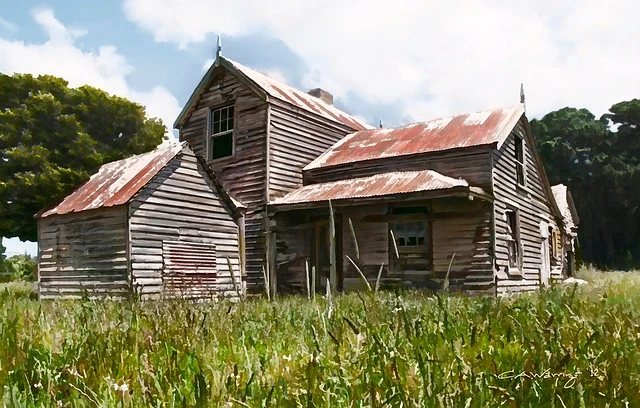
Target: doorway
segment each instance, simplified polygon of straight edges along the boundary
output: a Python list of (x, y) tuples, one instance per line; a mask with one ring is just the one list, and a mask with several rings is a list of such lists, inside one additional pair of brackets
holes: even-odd
[[(331, 258), (330, 255), (330, 228), (328, 220), (322, 220), (315, 223), (311, 256), (311, 265), (315, 266), (316, 270), (316, 288), (321, 292), (326, 291), (327, 280), (330, 275)], [(342, 221), (340, 215), (335, 215), (335, 234), (337, 287), (340, 292), (343, 288), (343, 269), (342, 260), (343, 256), (342, 245)]]

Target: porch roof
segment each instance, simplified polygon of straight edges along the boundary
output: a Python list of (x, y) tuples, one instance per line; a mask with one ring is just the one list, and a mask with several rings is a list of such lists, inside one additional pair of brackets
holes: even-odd
[(361, 199), (420, 192), (441, 191), (447, 195), (455, 190), (464, 193), (481, 196), (486, 195), (480, 188), (470, 186), (466, 180), (449, 177), (432, 170), (422, 170), (418, 171), (399, 171), (322, 183), (307, 185), (293, 191), (282, 197), (270, 202), (271, 205), (278, 206), (319, 202), (331, 200)]

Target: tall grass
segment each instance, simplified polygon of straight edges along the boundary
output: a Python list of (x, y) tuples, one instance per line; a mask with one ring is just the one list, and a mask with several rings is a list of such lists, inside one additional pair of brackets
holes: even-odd
[(0, 387), (4, 405), (49, 406), (53, 405), (84, 406), (329, 406), (528, 406), (640, 406), (640, 278), (638, 274), (610, 274), (608, 279), (587, 271), (591, 285), (556, 287), (535, 293), (500, 298), (445, 295), (429, 296), (419, 292), (373, 292), (335, 296), (331, 314), (324, 298), (282, 297), (275, 301), (251, 299), (241, 303), (226, 302), (194, 304), (179, 301), (158, 303), (71, 301), (38, 302), (21, 292), (0, 291)]

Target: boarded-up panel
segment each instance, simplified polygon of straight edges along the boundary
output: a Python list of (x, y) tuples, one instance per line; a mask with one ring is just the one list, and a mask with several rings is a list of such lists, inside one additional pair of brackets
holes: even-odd
[(40, 219), (38, 224), (39, 258), (38, 268), (41, 298), (72, 297), (104, 297), (108, 296), (119, 297), (126, 296), (129, 290), (126, 231), (126, 206), (120, 206), (63, 215), (55, 215)]

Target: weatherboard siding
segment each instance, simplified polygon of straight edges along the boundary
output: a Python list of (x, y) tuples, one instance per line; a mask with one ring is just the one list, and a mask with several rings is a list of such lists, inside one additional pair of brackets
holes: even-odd
[[(559, 230), (549, 203), (552, 198), (548, 197), (543, 182), (543, 175), (536, 163), (530, 137), (526, 137), (525, 123), (521, 120), (499, 149), (494, 150), (493, 159), (494, 164), (493, 173), (495, 220), (495, 264), (499, 278), (497, 282), (499, 292), (510, 291), (532, 290), (540, 286), (543, 254), (541, 245), (544, 239), (541, 233), (541, 221)], [(509, 270), (509, 264), (507, 244), (507, 224), (504, 213), (509, 209), (518, 209), (520, 224), (520, 237), (523, 260), (522, 270), (515, 273)], [(515, 137), (524, 137), (525, 169), (525, 188), (516, 186), (515, 145)], [(551, 279), (558, 279), (562, 277), (562, 254), (558, 258), (552, 259)]]
[(266, 141), (268, 114), (268, 104), (249, 87), (221, 68), (215, 73), (208, 89), (204, 92), (180, 130), (180, 140), (188, 141), (192, 149), (203, 158), (207, 158), (206, 143), (209, 109), (233, 103), (235, 112), (234, 135), (235, 140), (234, 155), (210, 162), (210, 166), (228, 193), (247, 207), (245, 219), (246, 253), (246, 276), (247, 288), (252, 291), (261, 290), (262, 270), (265, 260), (265, 241), (263, 211), (266, 200)]
[(284, 102), (272, 98), (270, 108), (269, 173), (269, 199), (272, 200), (283, 196), (287, 193), (302, 186), (302, 169), (338, 141), (353, 130), (342, 124), (335, 123)]
[[(231, 262), (237, 282), (240, 282), (239, 245), (238, 224), (194, 154), (185, 149), (162, 170), (134, 197), (129, 206), (130, 257), (133, 289), (144, 297), (212, 297), (220, 295), (236, 295), (226, 258)], [(171, 251), (182, 251), (186, 272), (177, 277), (171, 266)]]
[(129, 290), (126, 231), (127, 223), (126, 205), (61, 215), (52, 215), (38, 220), (39, 251), (38, 268), (40, 295), (42, 299), (61, 297), (125, 297)]

